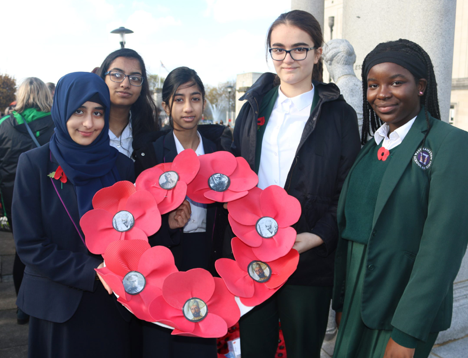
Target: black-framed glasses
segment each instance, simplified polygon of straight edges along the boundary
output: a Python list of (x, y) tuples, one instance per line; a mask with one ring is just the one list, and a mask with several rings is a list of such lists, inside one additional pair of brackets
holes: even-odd
[(272, 59), (276, 61), (283, 61), (286, 57), (288, 53), (290, 54), (291, 58), (295, 61), (301, 61), (306, 59), (307, 57), (308, 52), (317, 48), (317, 46), (316, 46), (308, 48), (306, 47), (300, 47), (294, 48), (290, 50), (286, 50), (282, 48), (270, 48), (269, 51)]
[(142, 86), (142, 84), (144, 80), (142, 76), (134, 74), (128, 75), (118, 71), (109, 71), (104, 74), (105, 76), (109, 75), (110, 79), (114, 82), (121, 83), (128, 77), (130, 84), (134, 86)]

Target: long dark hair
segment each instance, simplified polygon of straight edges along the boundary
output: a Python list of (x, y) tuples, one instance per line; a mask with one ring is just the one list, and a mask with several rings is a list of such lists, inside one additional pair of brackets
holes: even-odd
[[(387, 52), (400, 52), (410, 56), (414, 56), (415, 60), (423, 64), (425, 68), (425, 77), (418, 78), (413, 74), (416, 84), (421, 79), (427, 80), (427, 87), (420, 99), (420, 104), (424, 107), (427, 124), (430, 130), (429, 116), (428, 113), (433, 117), (440, 120), (440, 114), (437, 90), (437, 85), (432, 62), (429, 56), (423, 48), (417, 44), (411, 41), (403, 39), (398, 39), (400, 40), (381, 43), (378, 45), (368, 54), (364, 60), (362, 68), (363, 110), (363, 122), (361, 140), (362, 144), (366, 143), (369, 136), (374, 134), (377, 129), (382, 125), (382, 121), (378, 117), (370, 105), (367, 100), (367, 74), (365, 70), (368, 67), (367, 62), (370, 57), (379, 54)], [(425, 132), (427, 137), (429, 131)]]
[(142, 58), (135, 50), (124, 48), (115, 51), (108, 55), (101, 65), (98, 74), (105, 81), (105, 73), (107, 72), (113, 61), (119, 57), (131, 58), (138, 59), (142, 73), (143, 79), (142, 89), (140, 95), (131, 108), (132, 116), (132, 124), (133, 136), (135, 139), (138, 135), (159, 130), (159, 127), (157, 115), (158, 111), (150, 92), (146, 68)]
[[(282, 14), (273, 22), (268, 31), (266, 43), (267, 49), (267, 58), (268, 56), (268, 52), (271, 42), (271, 34), (275, 27), (282, 24), (295, 26), (308, 34), (314, 42), (314, 46), (318, 47), (322, 47), (323, 43), (323, 34), (319, 23), (313, 15), (305, 11), (299, 10), (294, 10), (283, 14)], [(312, 80), (323, 81), (323, 63), (321, 57), (318, 62), (313, 66)]]
[(195, 70), (191, 69), (187, 67), (178, 67), (169, 73), (164, 82), (162, 90), (162, 100), (169, 108), (169, 121), (172, 128), (174, 129), (173, 123), (172, 112), (172, 107), (174, 99), (173, 96), (176, 92), (180, 86), (186, 83), (192, 83), (198, 86), (202, 94), (202, 100), (204, 104), (205, 98), (205, 89), (203, 83), (198, 75)]

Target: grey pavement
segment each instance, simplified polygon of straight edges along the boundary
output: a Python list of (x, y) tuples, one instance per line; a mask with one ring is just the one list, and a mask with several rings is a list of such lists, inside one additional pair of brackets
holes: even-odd
[[(0, 358), (27, 358), (28, 325), (18, 325), (16, 321), (16, 307), (15, 303), (16, 297), (13, 282), (12, 274), (14, 254), (15, 254), (14, 243), (12, 235), (8, 233), (0, 232)], [(468, 335), (460, 339), (452, 341), (439, 346), (435, 346), (429, 358), (468, 358)], [(331, 358), (334, 350), (335, 338), (324, 341), (321, 354), (321, 358)]]

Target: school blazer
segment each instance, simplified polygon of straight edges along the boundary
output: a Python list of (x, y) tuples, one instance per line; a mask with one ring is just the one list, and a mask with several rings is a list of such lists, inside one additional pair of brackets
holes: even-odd
[[(22, 154), (19, 159), (14, 191), (12, 209), (16, 248), (21, 261), (26, 265), (24, 276), (17, 299), (17, 306), (31, 316), (61, 324), (71, 318), (77, 309), (84, 291), (94, 291), (101, 283), (95, 280), (95, 269), (103, 260), (101, 256), (90, 254), (80, 238), (52, 184), (48, 174), (55, 171), (59, 165), (52, 157), (48, 144)], [(62, 186), (60, 181), (54, 179), (54, 183), (74, 222), (79, 229), (79, 215), (75, 189), (69, 181)], [(116, 164), (121, 179), (134, 180), (133, 162), (123, 155), (119, 155)]]
[[(465, 187), (468, 180), (468, 166), (466, 160), (468, 153), (468, 133), (441, 121), (429, 118), (431, 129), (424, 143), (423, 139), (428, 129), (423, 108), (409, 132), (390, 161), (381, 183), (376, 203), (371, 232), (367, 246), (367, 259), (361, 306), (361, 316), (365, 324), (372, 329), (391, 330), (395, 328), (422, 341), (426, 340), (430, 332), (438, 332), (450, 328), (453, 300), (453, 284), (466, 250), (468, 239), (468, 192)], [(340, 237), (336, 254), (333, 305), (336, 310), (341, 310), (344, 302), (348, 242)], [(339, 229), (342, 233), (346, 223), (344, 211), (350, 175), (359, 161), (377, 145), (372, 138), (363, 148), (344, 184), (337, 209)], [(423, 170), (414, 158), (421, 147), (426, 147), (425, 156), (431, 165)]]

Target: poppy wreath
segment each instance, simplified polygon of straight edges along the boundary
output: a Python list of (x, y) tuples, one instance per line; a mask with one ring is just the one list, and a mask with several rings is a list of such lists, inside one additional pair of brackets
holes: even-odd
[[(80, 223), (86, 238), (86, 245), (92, 253), (104, 255), (105, 267), (96, 270), (104, 281), (111, 287), (119, 302), (140, 319), (155, 323), (173, 330), (172, 335), (218, 338), (225, 335), (230, 327), (236, 324), (241, 316), (269, 298), (280, 289), (297, 268), (300, 255), (293, 248), (297, 232), (291, 227), (299, 219), (301, 211), (300, 203), (279, 186), (270, 186), (264, 190), (257, 188), (258, 178), (244, 159), (222, 151), (197, 157), (193, 150), (184, 150), (170, 163), (160, 164), (141, 173), (134, 184), (124, 181), (98, 191), (93, 198), (93, 209), (83, 215)], [(161, 225), (161, 214), (175, 210), (187, 197), (196, 202), (207, 204), (215, 202), (228, 203), (229, 221), (236, 236), (231, 243), (235, 260), (220, 258), (214, 265), (222, 278), (213, 277), (207, 270), (197, 268), (181, 273), (174, 264), (174, 257), (168, 248), (160, 246), (150, 247), (148, 237), (156, 233)]]

